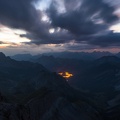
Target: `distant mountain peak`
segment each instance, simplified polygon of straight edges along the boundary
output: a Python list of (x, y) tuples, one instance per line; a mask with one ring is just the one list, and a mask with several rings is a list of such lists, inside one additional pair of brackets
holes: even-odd
[(12, 59), (10, 57), (5, 55), (4, 53), (0, 52), (0, 61), (3, 62), (10, 61)]
[(120, 58), (116, 56), (104, 56), (99, 59), (100, 60), (120, 60)]
[(29, 61), (32, 57), (32, 55), (30, 54), (17, 54), (13, 56), (10, 57), (13, 59), (19, 61), (24, 61), (22, 60), (26, 61)]
[(120, 58), (116, 56), (104, 56), (96, 60), (96, 63), (100, 64), (107, 63), (120, 63)]
[(6, 58), (5, 54), (1, 52), (0, 53), (0, 60), (2, 58)]

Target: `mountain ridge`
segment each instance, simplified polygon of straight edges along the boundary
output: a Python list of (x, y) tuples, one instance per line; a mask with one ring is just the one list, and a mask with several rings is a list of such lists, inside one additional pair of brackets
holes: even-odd
[[(88, 97), (81, 92), (77, 90), (76, 90), (69, 85), (65, 79), (56, 73), (51, 72), (38, 63), (34, 63), (25, 61), (16, 61), (9, 58), (5, 57), (6, 60), (1, 63), (3, 64), (0, 64), (0, 90), (5, 97), (7, 101), (1, 101), (0, 104), (0, 119), (2, 120), (6, 119), (7, 120), (18, 120), (16, 119), (23, 120), (62, 120), (66, 119), (77, 120), (81, 119), (88, 120), (92, 120), (93, 118), (96, 120), (101, 120), (99, 113), (96, 108), (94, 108)], [(79, 105), (75, 103), (77, 101), (84, 101), (84, 105), (81, 104)], [(96, 111), (98, 116), (96, 119)], [(87, 108), (88, 109), (90, 110), (86, 112)], [(90, 113), (93, 117), (89, 116)], [(27, 98), (25, 97), (28, 96)]]

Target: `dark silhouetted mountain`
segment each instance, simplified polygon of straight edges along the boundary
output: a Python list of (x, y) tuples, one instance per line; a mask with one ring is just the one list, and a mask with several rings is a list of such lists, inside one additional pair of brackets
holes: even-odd
[(54, 56), (56, 58), (61, 58), (70, 59), (85, 60), (94, 60), (100, 58), (104, 56), (112, 56), (113, 54), (109, 52), (97, 52), (95, 51), (90, 53), (88, 52), (61, 52), (49, 53), (45, 53), (37, 55), (32, 56), (29, 54), (19, 54), (12, 56), (11, 57), (11, 58), (19, 61), (23, 60), (27, 61), (25, 60), (28, 60), (35, 59), (33, 60), (37, 59), (43, 55), (44, 56)]
[[(71, 89), (67, 83), (65, 79), (64, 79), (60, 76), (55, 73), (53, 73), (49, 71), (41, 65), (41, 64), (24, 61), (17, 61), (13, 60), (10, 58), (5, 57), (5, 60), (1, 62), (0, 63), (0, 79), (1, 77), (0, 84), (0, 89), (3, 93), (12, 94), (17, 96), (18, 95), (31, 93), (31, 91), (34, 91), (43, 87), (45, 87), (56, 90), (63, 92), (61, 91), (66, 91), (66, 92), (70, 90)], [(66, 93), (69, 94), (69, 93), (70, 92)]]
[(93, 94), (94, 97), (93, 97), (97, 102), (98, 105), (102, 107), (104, 112), (104, 116), (105, 120), (119, 120), (120, 116), (119, 114), (120, 106), (120, 58), (119, 58), (115, 56), (105, 56), (99, 59), (95, 60), (88, 65), (88, 67), (78, 74), (73, 76), (69, 81), (68, 81), (70, 85), (75, 87), (79, 89), (83, 89), (84, 91), (88, 91)]
[(105, 63), (117, 63), (115, 64), (120, 63), (120, 58), (116, 56), (105, 56), (101, 57), (101, 58), (96, 60), (96, 63), (99, 63), (97, 64), (102, 63), (100, 64)]
[[(62, 97), (62, 100), (58, 98), (56, 101), (65, 101), (69, 102), (71, 105), (70, 99), (72, 99), (72, 101), (75, 101), (72, 96), (77, 99), (78, 95), (78, 94), (83, 95), (79, 97), (83, 99), (80, 102), (86, 101), (85, 94), (94, 100), (96, 105), (103, 113), (102, 115), (103, 115), (105, 120), (117, 120), (117, 117), (119, 117), (120, 100), (118, 96), (120, 95), (120, 58), (112, 55), (111, 53), (106, 52), (80, 53), (76, 53), (65, 52), (61, 53), (47, 54), (37, 57), (39, 58), (32, 58), (31, 61), (35, 63), (39, 63), (46, 67), (48, 69), (52, 71), (60, 72), (61, 71), (67, 71), (71, 72), (75, 75), (68, 80), (69, 84), (74, 87), (80, 90), (84, 91), (84, 95), (81, 93), (71, 91), (71, 88), (62, 86), (63, 90), (60, 90), (61, 87), (57, 86), (55, 87), (51, 87), (56, 89), (54, 89), (54, 91), (58, 91), (60, 92), (55, 93), (53, 92), (49, 94), (55, 94), (52, 96), (59, 96), (58, 94), (59, 93), (60, 95), (64, 93), (63, 91), (67, 91), (65, 92), (68, 94), (64, 95), (68, 97)], [(60, 116), (61, 112), (59, 108), (55, 107), (52, 106), (52, 113), (50, 108), (50, 110), (43, 118), (48, 119), (52, 119), (56, 116), (53, 116), (55, 110), (56, 108), (59, 112), (58, 116), (59, 114)], [(27, 104), (29, 99), (32, 97), (33, 101), (29, 103), (33, 105), (31, 106), (37, 106), (34, 104), (38, 102), (38, 98), (34, 101), (34, 97), (29, 96), (31, 97), (29, 98), (29, 97), (25, 99), (25, 100)], [(73, 112), (73, 110), (70, 106), (69, 110), (65, 109), (68, 112)], [(32, 89), (29, 84), (29, 89), (25, 89), (26, 92), (30, 89)], [(36, 108), (39, 110), (41, 105)], [(60, 102), (60, 104), (64, 105), (64, 103)], [(48, 116), (50, 117), (46, 118), (47, 114)], [(70, 116), (71, 119), (74, 116)], [(84, 59), (85, 60), (80, 60), (80, 59)], [(18, 85), (23, 86), (25, 85), (20, 85), (20, 84)], [(75, 104), (76, 106), (76, 102), (74, 102)], [(75, 112), (75, 116), (77, 116), (76, 114)], [(49, 115), (52, 114), (51, 117)], [(67, 104), (69, 103), (64, 102)], [(47, 107), (44, 108), (48, 109)], [(59, 106), (59, 104), (56, 105)]]
[(115, 55), (120, 58), (120, 52)]
[(85, 93), (72, 88), (66, 81), (66, 80), (57, 74), (51, 72), (45, 68), (41, 65), (37, 63), (28, 62), (24, 61), (15, 61), (10, 58), (3, 55), (2, 54), (1, 60), (4, 56), (4, 61), (0, 61), (0, 90), (2, 94), (0, 96), (0, 100), (1, 99), (3, 98), (1, 96), (4, 95), (6, 100), (7, 101), (1, 100), (1, 101), (0, 104), (0, 119), (3, 120), (69, 120), (81, 120), (79, 119), (86, 120), (102, 120), (100, 115), (99, 110), (96, 106), (95, 108), (94, 100), (91, 100), (89, 96)]
[(49, 53), (43, 54), (48, 56), (53, 55), (54, 57), (65, 58), (74, 59), (87, 60), (94, 60), (104, 56), (108, 56), (113, 55), (112, 53), (108, 52), (98, 52), (100, 51), (97, 52), (95, 51), (90, 53), (88, 52), (67, 52), (53, 53)]
[(90, 64), (85, 70), (80, 73), (78, 73), (80, 74), (75, 76), (71, 79), (75, 79), (70, 81), (70, 82), (72, 81), (71, 85), (72, 84), (75, 83), (78, 87), (79, 85), (83, 88), (84, 86), (86, 89), (90, 89), (94, 91), (98, 90), (99, 91), (104, 91), (105, 89), (108, 90), (108, 88), (114, 87), (114, 86), (118, 80), (119, 78), (115, 76), (119, 73), (120, 69), (120, 59), (118, 57), (114, 56), (106, 56), (108, 57), (103, 57), (92, 62)]
[(0, 58), (3, 59), (1, 58), (6, 58), (6, 57), (1, 51), (0, 54)]
[(23, 61), (21, 60), (26, 61), (30, 61), (28, 60), (32, 59), (33, 56), (30, 54), (16, 54), (18, 55), (11, 56), (11, 58), (18, 61)]
[(32, 99), (28, 99), (30, 100), (26, 103), (19, 105), (21, 104), (14, 104), (3, 102), (0, 103), (0, 119), (3, 120), (17, 120), (15, 119), (22, 120), (59, 120), (64, 120), (68, 119), (73, 120), (81, 120), (79, 119), (88, 120), (102, 120), (99, 113), (95, 109), (85, 102), (79, 101), (79, 104), (75, 102), (72, 102), (65, 98), (57, 94), (57, 92), (48, 91), (44, 92), (44, 90), (40, 90), (37, 95), (34, 92)]
[(59, 73), (58, 72), (64, 71), (73, 72), (71, 73), (75, 74), (79, 72), (81, 72), (81, 70), (85, 69), (85, 65), (86, 67), (89, 63), (89, 61), (78, 60), (74, 59), (56, 58), (53, 56), (46, 56), (44, 55), (38, 58), (39, 59), (31, 60), (33, 62), (42, 64), (42, 65), (51, 71), (55, 72)]

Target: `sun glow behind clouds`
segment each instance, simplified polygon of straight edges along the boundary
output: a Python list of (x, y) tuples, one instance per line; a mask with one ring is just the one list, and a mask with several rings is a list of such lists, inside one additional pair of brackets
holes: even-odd
[(114, 25), (110, 27), (110, 30), (113, 30), (114, 33), (120, 33), (120, 23), (115, 25)]
[(49, 33), (51, 33), (51, 34), (55, 32), (55, 30), (56, 29), (53, 28), (49, 29)]
[(5, 48), (5, 46), (14, 45), (19, 45), (24, 42), (30, 42), (30, 40), (26, 38), (22, 38), (21, 39), (20, 34), (24, 34), (27, 33), (23, 30), (13, 29), (7, 28), (9, 27), (1, 26), (0, 24), (0, 42), (1, 42), (0, 46), (4, 46)]

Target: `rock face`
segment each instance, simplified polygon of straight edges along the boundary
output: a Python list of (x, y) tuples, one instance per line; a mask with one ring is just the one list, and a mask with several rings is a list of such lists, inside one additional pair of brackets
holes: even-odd
[(26, 107), (21, 105), (17, 105), (4, 103), (0, 103), (0, 120), (30, 120), (30, 116), (29, 109)]
[(41, 97), (35, 97), (30, 100), (30, 101), (23, 105), (15, 104), (10, 104), (3, 102), (0, 103), (0, 120), (94, 120), (102, 120), (98, 112), (89, 105), (85, 103), (80, 103), (82, 104), (78, 105), (69, 101), (63, 97), (61, 97), (57, 95), (53, 92), (48, 92), (50, 93), (46, 93), (46, 95)]
[(70, 103), (70, 102), (63, 98), (58, 98), (56, 102), (53, 105), (48, 111), (48, 112), (45, 113), (41, 120), (69, 120), (67, 119), (72, 120), (92, 120), (94, 118), (96, 120), (101, 120), (100, 117), (97, 116), (99, 115), (92, 107), (85, 105), (80, 105), (79, 107), (75, 104), (74, 103)]

